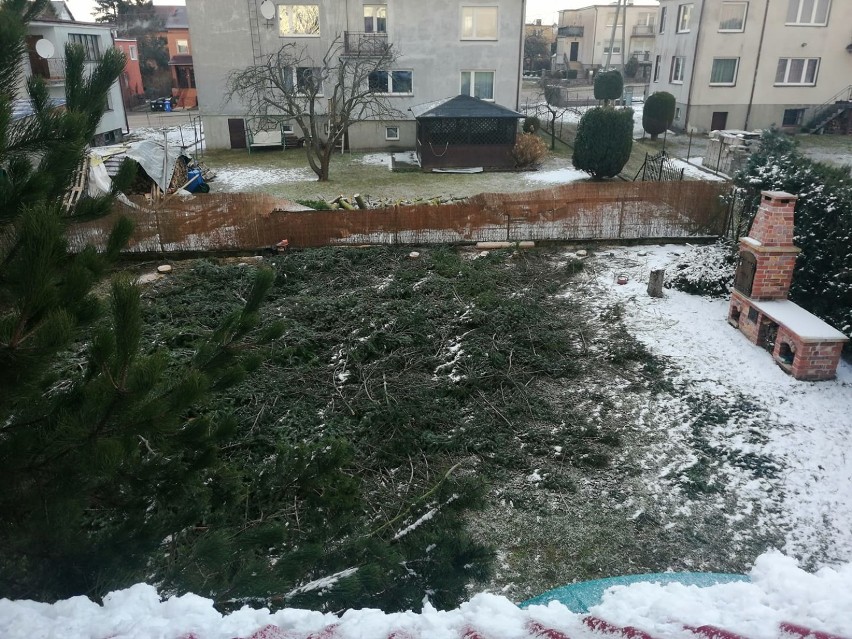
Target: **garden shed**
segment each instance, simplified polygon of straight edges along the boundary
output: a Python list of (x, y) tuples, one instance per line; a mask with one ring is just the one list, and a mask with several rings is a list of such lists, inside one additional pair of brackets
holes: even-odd
[(417, 154), (422, 170), (457, 168), (511, 168), (516, 165), (512, 153), (516, 140), (518, 128), (518, 119), (523, 118), (523, 114), (494, 103), (466, 95), (460, 95), (410, 108), (417, 122)]

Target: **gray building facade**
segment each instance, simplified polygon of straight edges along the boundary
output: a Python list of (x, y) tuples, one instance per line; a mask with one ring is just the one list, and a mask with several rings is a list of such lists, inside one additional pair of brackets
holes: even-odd
[(315, 61), (321, 61), (336, 37), (348, 43), (383, 40), (392, 45), (398, 56), (393, 69), (389, 69), (388, 99), (401, 116), (398, 120), (367, 122), (354, 125), (348, 133), (349, 149), (415, 148), (416, 125), (409, 107), (462, 94), (473, 95), (515, 109), (519, 106), (526, 0), (434, 0), (427, 2), (412, 0), (316, 0), (311, 4), (293, 4), (256, 0), (235, 3), (230, 0), (187, 0), (198, 99), (208, 148), (234, 148), (233, 130), (248, 116), (246, 107), (237, 99), (227, 99), (228, 74), (252, 66), (255, 60), (274, 53), (287, 43), (303, 49)]

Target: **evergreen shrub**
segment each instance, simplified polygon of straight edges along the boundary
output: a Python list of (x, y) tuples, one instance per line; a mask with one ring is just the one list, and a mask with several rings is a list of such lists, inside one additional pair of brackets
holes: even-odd
[(524, 133), (537, 133), (541, 126), (541, 123), (539, 118), (535, 116), (527, 116), (523, 122), (522, 129)]
[(665, 92), (654, 92), (646, 101), (643, 112), (642, 124), (645, 131), (650, 135), (652, 140), (656, 140), (658, 135), (665, 132), (671, 124), (674, 118), (676, 105), (675, 97), (671, 93)]
[(631, 108), (617, 109), (610, 107), (597, 107), (587, 111), (580, 120), (574, 144), (573, 163), (576, 168), (587, 172), (597, 179), (613, 177), (621, 171), (629, 159), (632, 147), (633, 112)]
[(623, 79), (620, 72), (616, 70), (601, 71), (595, 76), (594, 83), (594, 97), (598, 100), (603, 100), (605, 105), (609, 104), (612, 101), (621, 98), (623, 91)]

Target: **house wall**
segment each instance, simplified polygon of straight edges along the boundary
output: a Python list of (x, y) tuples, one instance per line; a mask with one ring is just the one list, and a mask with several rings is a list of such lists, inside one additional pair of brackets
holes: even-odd
[[(831, 0), (827, 26), (802, 26), (786, 24), (789, 0), (748, 0), (746, 22), (742, 32), (720, 31), (720, 17), (724, 0), (661, 0), (659, 9), (666, 8), (668, 24), (664, 34), (657, 37), (654, 55), (661, 58), (660, 81), (651, 83), (651, 91), (667, 91), (675, 95), (680, 116), (672, 126), (683, 131), (693, 126), (698, 131), (710, 131), (714, 113), (727, 113), (726, 129), (751, 129), (782, 126), (786, 109), (800, 109), (811, 110), (827, 101), (852, 82), (852, 56), (845, 50), (852, 40), (852, 17), (848, 0)], [(817, 79), (813, 86), (784, 86), (775, 83), (779, 60), (787, 58), (819, 58)], [(733, 86), (714, 86), (710, 83), (714, 57), (738, 58), (737, 74)], [(675, 26), (679, 6), (693, 4), (689, 33), (677, 33)], [(675, 56), (685, 56), (686, 76), (682, 84), (670, 82), (671, 59)]]
[[(570, 26), (584, 26), (583, 36), (557, 36), (557, 63), (563, 67), (585, 71), (593, 70), (605, 64), (607, 55), (604, 49), (609, 46), (615, 9), (614, 5), (606, 4), (559, 12), (559, 27)], [(657, 2), (641, 4), (632, 4), (621, 8), (615, 39), (615, 46), (621, 49), (622, 39), (622, 24), (624, 24), (624, 52), (613, 53), (610, 62), (611, 66), (619, 66), (633, 55), (644, 61), (644, 53), (648, 52), (648, 58), (654, 47), (655, 28), (637, 28), (646, 25), (649, 20), (656, 22)], [(568, 59), (572, 42), (579, 42), (578, 59), (574, 64)]]
[[(115, 41), (115, 46), (123, 51), (127, 60), (124, 72), (124, 77), (128, 91), (130, 95), (140, 95), (144, 94), (144, 89), (139, 58), (138, 44), (136, 39), (117, 39)], [(135, 60), (131, 56), (131, 46), (135, 52)]]
[[(64, 59), (64, 49), (70, 34), (79, 34), (92, 35), (98, 38), (99, 48), (101, 55), (114, 46), (110, 28), (90, 23), (71, 22), (33, 21), (28, 25), (28, 34), (40, 36), (49, 40), (53, 43), (56, 52), (54, 58), (49, 61), (50, 68), (56, 77), (47, 82), (51, 98), (65, 99)], [(119, 82), (115, 82), (109, 92), (109, 108), (104, 114), (96, 129), (94, 144), (101, 144), (121, 139), (122, 133), (126, 126), (126, 116)], [(32, 73), (29, 56), (25, 56), (25, 74), (28, 78)], [(94, 66), (94, 63), (87, 63), (87, 66)]]
[[(397, 48), (399, 59), (395, 69), (413, 71), (413, 91), (411, 95), (389, 97), (390, 102), (399, 112), (400, 133), (406, 142), (392, 143), (384, 140), (384, 127), (369, 123), (357, 126), (350, 132), (350, 147), (356, 149), (384, 148), (396, 146), (413, 147), (413, 119), (408, 107), (457, 95), (460, 91), (460, 75), (463, 70), (494, 71), (494, 102), (513, 108), (518, 107), (521, 70), (521, 50), (524, 20), (525, 0), (468, 0), (463, 6), (497, 6), (499, 24), (497, 41), (470, 41), (461, 39), (461, 4), (442, 0), (426, 3), (413, 0), (401, 0), (388, 5), (387, 29), (389, 42)], [(200, 111), (205, 121), (205, 135), (209, 148), (229, 148), (228, 119), (246, 117), (246, 109), (238, 99), (227, 97), (227, 76), (233, 71), (249, 67), (253, 62), (252, 42), (246, 4), (222, 0), (187, 0)], [(259, 16), (260, 49), (262, 54), (274, 53), (287, 43), (303, 49), (315, 60), (320, 61), (334, 38), (346, 31), (364, 32), (363, 3), (343, 3), (336, 0), (317, 0), (320, 12), (320, 36), (280, 37), (277, 14), (269, 23)]]

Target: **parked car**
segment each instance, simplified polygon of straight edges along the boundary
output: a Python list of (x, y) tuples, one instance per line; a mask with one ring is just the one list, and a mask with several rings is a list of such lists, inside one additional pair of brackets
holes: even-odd
[(149, 102), (151, 111), (171, 111), (175, 105), (177, 101), (172, 95), (167, 97), (161, 97), (156, 99)]

